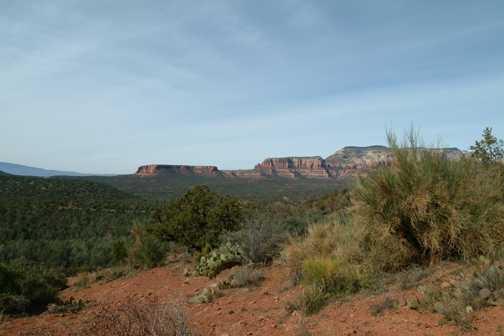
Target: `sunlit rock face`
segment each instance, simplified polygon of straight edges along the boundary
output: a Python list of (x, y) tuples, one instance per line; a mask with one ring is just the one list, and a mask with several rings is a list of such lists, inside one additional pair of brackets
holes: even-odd
[[(188, 176), (218, 176), (232, 178), (254, 178), (269, 177), (304, 178), (336, 178), (361, 174), (380, 166), (390, 165), (394, 159), (393, 152), (390, 148), (383, 146), (371, 146), (365, 147), (349, 146), (339, 150), (325, 159), (319, 156), (268, 158), (256, 165), (254, 169), (234, 170), (220, 170), (215, 166), (166, 165), (155, 164), (142, 166), (138, 168), (136, 175), (141, 176), (154, 176), (160, 174), (168, 174)], [(465, 154), (456, 148), (427, 149), (429, 150), (440, 151), (449, 159), (459, 159)]]

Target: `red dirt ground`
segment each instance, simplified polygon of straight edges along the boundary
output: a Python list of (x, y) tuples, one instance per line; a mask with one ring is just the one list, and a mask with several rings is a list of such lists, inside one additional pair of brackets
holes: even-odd
[[(287, 288), (288, 271), (286, 267), (281, 265), (274, 265), (264, 269), (266, 279), (258, 288), (225, 290), (225, 295), (208, 304), (188, 304), (187, 299), (200, 289), (218, 280), (201, 277), (184, 278), (183, 271), (186, 265), (182, 261), (167, 266), (141, 272), (135, 275), (106, 283), (95, 283), (88, 288), (77, 290), (70, 288), (63, 292), (64, 297), (74, 297), (93, 301), (94, 303), (79, 313), (58, 315), (46, 313), (36, 316), (12, 319), (5, 322), (0, 326), (0, 335), (21, 335), (43, 329), (48, 331), (48, 335), (63, 336), (82, 325), (87, 318), (102, 305), (112, 305), (121, 303), (132, 297), (139, 297), (155, 296), (167, 301), (178, 302), (183, 306), (194, 328), (203, 335), (216, 336), (266, 335), (270, 336), (285, 335), (301, 335), (300, 330), (301, 323), (313, 335), (362, 335), (371, 336), (410, 335), (421, 336), (458, 335), (460, 331), (457, 327), (440, 323), (441, 315), (411, 310), (403, 303), (397, 310), (387, 310), (383, 315), (373, 316), (370, 312), (370, 305), (383, 302), (385, 297), (395, 298), (404, 303), (407, 297), (415, 295), (415, 290), (404, 291), (393, 290), (377, 295), (358, 295), (343, 301), (333, 302), (316, 315), (304, 318), (298, 312), (288, 313), (285, 307), (287, 302), (293, 300), (300, 291), (299, 287)], [(504, 325), (504, 308), (496, 307), (478, 313), (474, 324), (475, 330), (464, 334), (471, 335), (500, 335), (500, 325)], [(218, 278), (226, 277), (229, 271), (222, 274)]]

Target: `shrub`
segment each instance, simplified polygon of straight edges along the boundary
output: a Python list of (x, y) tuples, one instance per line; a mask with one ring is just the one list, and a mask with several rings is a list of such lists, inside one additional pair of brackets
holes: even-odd
[(60, 290), (65, 287), (66, 280), (63, 275), (53, 270), (42, 268), (20, 263), (0, 263), (0, 311), (10, 314), (33, 312), (44, 308), (50, 303), (57, 301), (57, 295)]
[(242, 206), (238, 200), (229, 196), (223, 196), (210, 191), (208, 187), (204, 186), (197, 186), (188, 191), (185, 195), (173, 201), (168, 203), (157, 211), (154, 216), (154, 223), (152, 230), (156, 236), (163, 240), (173, 241), (198, 250), (206, 248), (213, 248), (219, 245), (219, 237), (222, 232), (236, 230), (243, 218)]
[(396, 309), (399, 307), (399, 302), (397, 299), (393, 299), (389, 297), (386, 297), (383, 302), (376, 304), (371, 305), (370, 310), (370, 311), (373, 316), (377, 316), (380, 315), (387, 310)]
[(357, 266), (339, 263), (334, 259), (326, 258), (314, 258), (312, 259), (306, 259), (303, 264), (302, 276), (302, 280), (305, 285), (314, 286), (323, 290), (327, 293), (335, 295), (341, 295), (354, 293), (360, 289), (362, 285), (361, 278)]
[(227, 234), (222, 240), (230, 242), (240, 247), (246, 260), (251, 263), (270, 263), (274, 257), (278, 255), (282, 244), (287, 239), (287, 235), (283, 227), (277, 223), (269, 221), (267, 217), (261, 216), (247, 220), (241, 230)]
[(70, 299), (55, 303), (48, 306), (48, 312), (54, 314), (75, 313), (80, 311), (86, 307), (89, 303), (90, 302), (80, 299), (77, 300), (72, 297)]
[(128, 250), (126, 244), (124, 240), (115, 240), (112, 245), (112, 255), (113, 263), (116, 264), (121, 263), (128, 258)]
[(0, 293), (0, 312), (8, 314), (17, 314), (27, 312), (30, 306), (30, 302), (25, 296), (21, 295), (15, 295), (3, 293)]
[(195, 295), (190, 298), (188, 302), (191, 304), (198, 304), (209, 303), (213, 301), (215, 299), (221, 296), (222, 296), (222, 292), (220, 291), (219, 286), (218, 284), (214, 284), (212, 285), (204, 288), (198, 291)]
[(304, 288), (300, 298), (300, 306), (306, 315), (311, 315), (318, 312), (322, 308), (323, 308), (331, 296), (325, 290), (325, 289), (319, 286), (311, 286)]
[(422, 280), (429, 276), (430, 272), (426, 269), (420, 267), (415, 265), (403, 271), (398, 274), (399, 285), (401, 289), (409, 289), (415, 287)]
[(362, 275), (367, 272), (366, 266), (363, 266), (365, 257), (360, 245), (363, 238), (364, 228), (354, 224), (353, 222), (346, 223), (342, 223), (336, 218), (328, 217), (325, 222), (314, 224), (309, 227), (305, 237), (291, 239), (290, 243), (285, 249), (284, 253), (286, 261), (294, 277), (300, 280), (303, 276), (303, 269), (306, 260), (323, 260), (339, 264), (338, 269), (334, 271), (336, 275), (341, 270), (346, 272), (349, 268), (356, 267)]
[[(445, 258), (471, 258), (482, 254), (491, 255), (504, 240), (504, 173), (501, 165), (487, 166), (476, 160), (464, 158), (457, 160), (449, 160), (441, 150), (428, 150), (419, 146), (417, 137), (412, 133), (405, 144), (400, 146), (393, 135), (389, 134), (389, 142), (395, 157), (391, 167), (382, 168), (361, 179), (355, 192), (356, 206), (352, 214), (354, 219), (368, 226), (367, 250), (389, 248), (400, 252), (395, 261), (388, 256), (389, 264), (384, 264), (384, 268), (396, 268), (413, 262), (424, 263), (433, 263)], [(374, 257), (388, 255), (383, 253), (375, 254)]]
[(176, 305), (168, 303), (163, 303), (156, 299), (152, 299), (145, 301), (135, 301), (132, 299), (118, 306), (107, 306), (102, 308), (94, 314), (90, 321), (86, 323), (84, 328), (75, 333), (75, 336), (85, 335), (108, 336), (187, 336), (196, 335), (189, 326), (184, 313), (181, 308)]
[(264, 279), (264, 274), (260, 271), (256, 269), (251, 266), (242, 266), (236, 271), (231, 274), (228, 279), (219, 283), (219, 288), (223, 289), (230, 288), (238, 288), (254, 286), (258, 286)]
[(144, 227), (143, 227), (136, 224), (132, 227), (131, 234), (134, 240), (128, 252), (128, 262), (131, 267), (138, 268), (151, 268), (160, 265), (164, 260), (168, 248), (166, 243), (160, 240), (152, 234), (146, 231)]

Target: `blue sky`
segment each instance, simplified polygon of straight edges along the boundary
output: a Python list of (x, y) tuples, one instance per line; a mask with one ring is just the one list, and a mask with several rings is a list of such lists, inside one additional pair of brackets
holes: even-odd
[(0, 0), (0, 160), (48, 168), (97, 173), (130, 173), (143, 163), (190, 164), (213, 164), (225, 169), (248, 168), (268, 156), (305, 155), (329, 155), (345, 145), (385, 144), (385, 129), (393, 129), (400, 133), (412, 124), (419, 129), (426, 141), (467, 148), (480, 134), (483, 127), (492, 126), (499, 137), (504, 139), (504, 1), (427, 0), (337, 1), (278, 0), (230, 1), (28, 0), (22, 1)]

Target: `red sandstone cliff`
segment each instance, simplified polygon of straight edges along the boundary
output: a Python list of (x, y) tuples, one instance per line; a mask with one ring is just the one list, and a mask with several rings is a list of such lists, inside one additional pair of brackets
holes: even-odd
[[(336, 178), (344, 176), (354, 175), (368, 171), (381, 165), (387, 165), (391, 163), (393, 159), (393, 153), (389, 148), (382, 146), (370, 146), (368, 147), (345, 147), (325, 159), (319, 156), (305, 157), (295, 157), (269, 158), (256, 165), (254, 169), (244, 170), (220, 170), (215, 166), (162, 165), (149, 165), (141, 166), (137, 171), (136, 175), (141, 176), (152, 176), (160, 174), (169, 174), (189, 176), (219, 176), (233, 178), (258, 178), (272, 176), (276, 176), (292, 178)], [(451, 159), (457, 159), (464, 155), (461, 151), (455, 148), (438, 149), (442, 151)]]
[(151, 176), (161, 174), (177, 174), (187, 176), (218, 176), (223, 175), (216, 166), (201, 166), (179, 165), (165, 165), (151, 164), (149, 165), (145, 165), (138, 168), (136, 175), (141, 176)]

